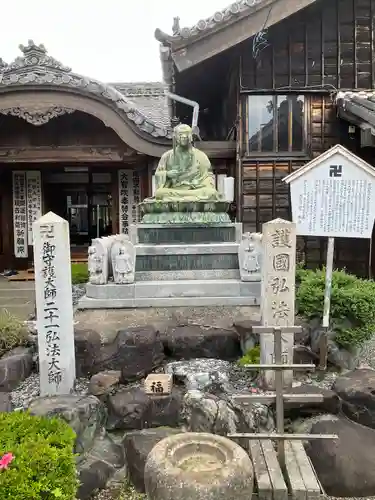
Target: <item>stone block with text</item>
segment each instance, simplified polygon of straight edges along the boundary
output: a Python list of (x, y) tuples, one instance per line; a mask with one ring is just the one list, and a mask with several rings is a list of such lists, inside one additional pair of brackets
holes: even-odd
[(73, 315), (69, 227), (67, 221), (53, 213), (49, 212), (33, 224), (35, 283), (39, 360), (40, 386), (40, 396), (48, 396), (60, 394), (69, 394), (74, 387), (75, 377), (75, 361)]
[[(263, 224), (263, 251), (261, 297), (261, 318), (263, 326), (272, 327), (281, 327), (294, 326), (295, 314), (295, 279), (296, 257), (296, 224), (285, 220), (277, 219)], [(261, 352), (261, 364), (274, 364), (274, 334), (262, 334), (260, 338)], [(291, 364), (293, 360), (294, 333), (284, 333), (282, 337), (282, 353), (283, 363)], [(264, 375), (264, 383), (267, 388), (274, 388), (274, 372), (266, 371)], [(293, 371), (284, 371), (284, 386), (291, 386), (293, 377)]]

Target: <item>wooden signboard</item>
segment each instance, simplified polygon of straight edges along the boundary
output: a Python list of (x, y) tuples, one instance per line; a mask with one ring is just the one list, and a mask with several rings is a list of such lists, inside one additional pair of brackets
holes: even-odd
[(145, 380), (144, 388), (146, 394), (151, 395), (160, 396), (164, 395), (168, 395), (171, 393), (173, 382), (173, 376), (168, 374), (149, 374)]

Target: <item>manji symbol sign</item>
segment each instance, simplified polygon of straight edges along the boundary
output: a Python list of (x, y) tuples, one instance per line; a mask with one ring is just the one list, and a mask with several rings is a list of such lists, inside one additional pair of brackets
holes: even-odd
[(342, 177), (342, 165), (331, 165), (329, 169), (329, 176), (337, 178)]

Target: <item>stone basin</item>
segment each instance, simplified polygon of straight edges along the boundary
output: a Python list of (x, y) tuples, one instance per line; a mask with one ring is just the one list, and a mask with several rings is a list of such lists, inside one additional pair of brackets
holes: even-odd
[(153, 199), (148, 199), (139, 204), (141, 214), (174, 212), (203, 212), (226, 213), (229, 209), (230, 203), (226, 201), (191, 201), (169, 202)]

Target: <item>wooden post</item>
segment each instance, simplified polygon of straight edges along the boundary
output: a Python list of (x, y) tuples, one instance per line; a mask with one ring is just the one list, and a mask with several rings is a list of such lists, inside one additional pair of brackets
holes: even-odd
[[(284, 412), (283, 389), (283, 370), (277, 370), (275, 373), (276, 406), (276, 424), (277, 434), (284, 434)], [(275, 365), (282, 364), (282, 333), (280, 328), (275, 328), (274, 331), (275, 343), (274, 341), (275, 353)], [(277, 444), (278, 457), (280, 466), (283, 468), (285, 465), (285, 453), (284, 442), (280, 440)]]

